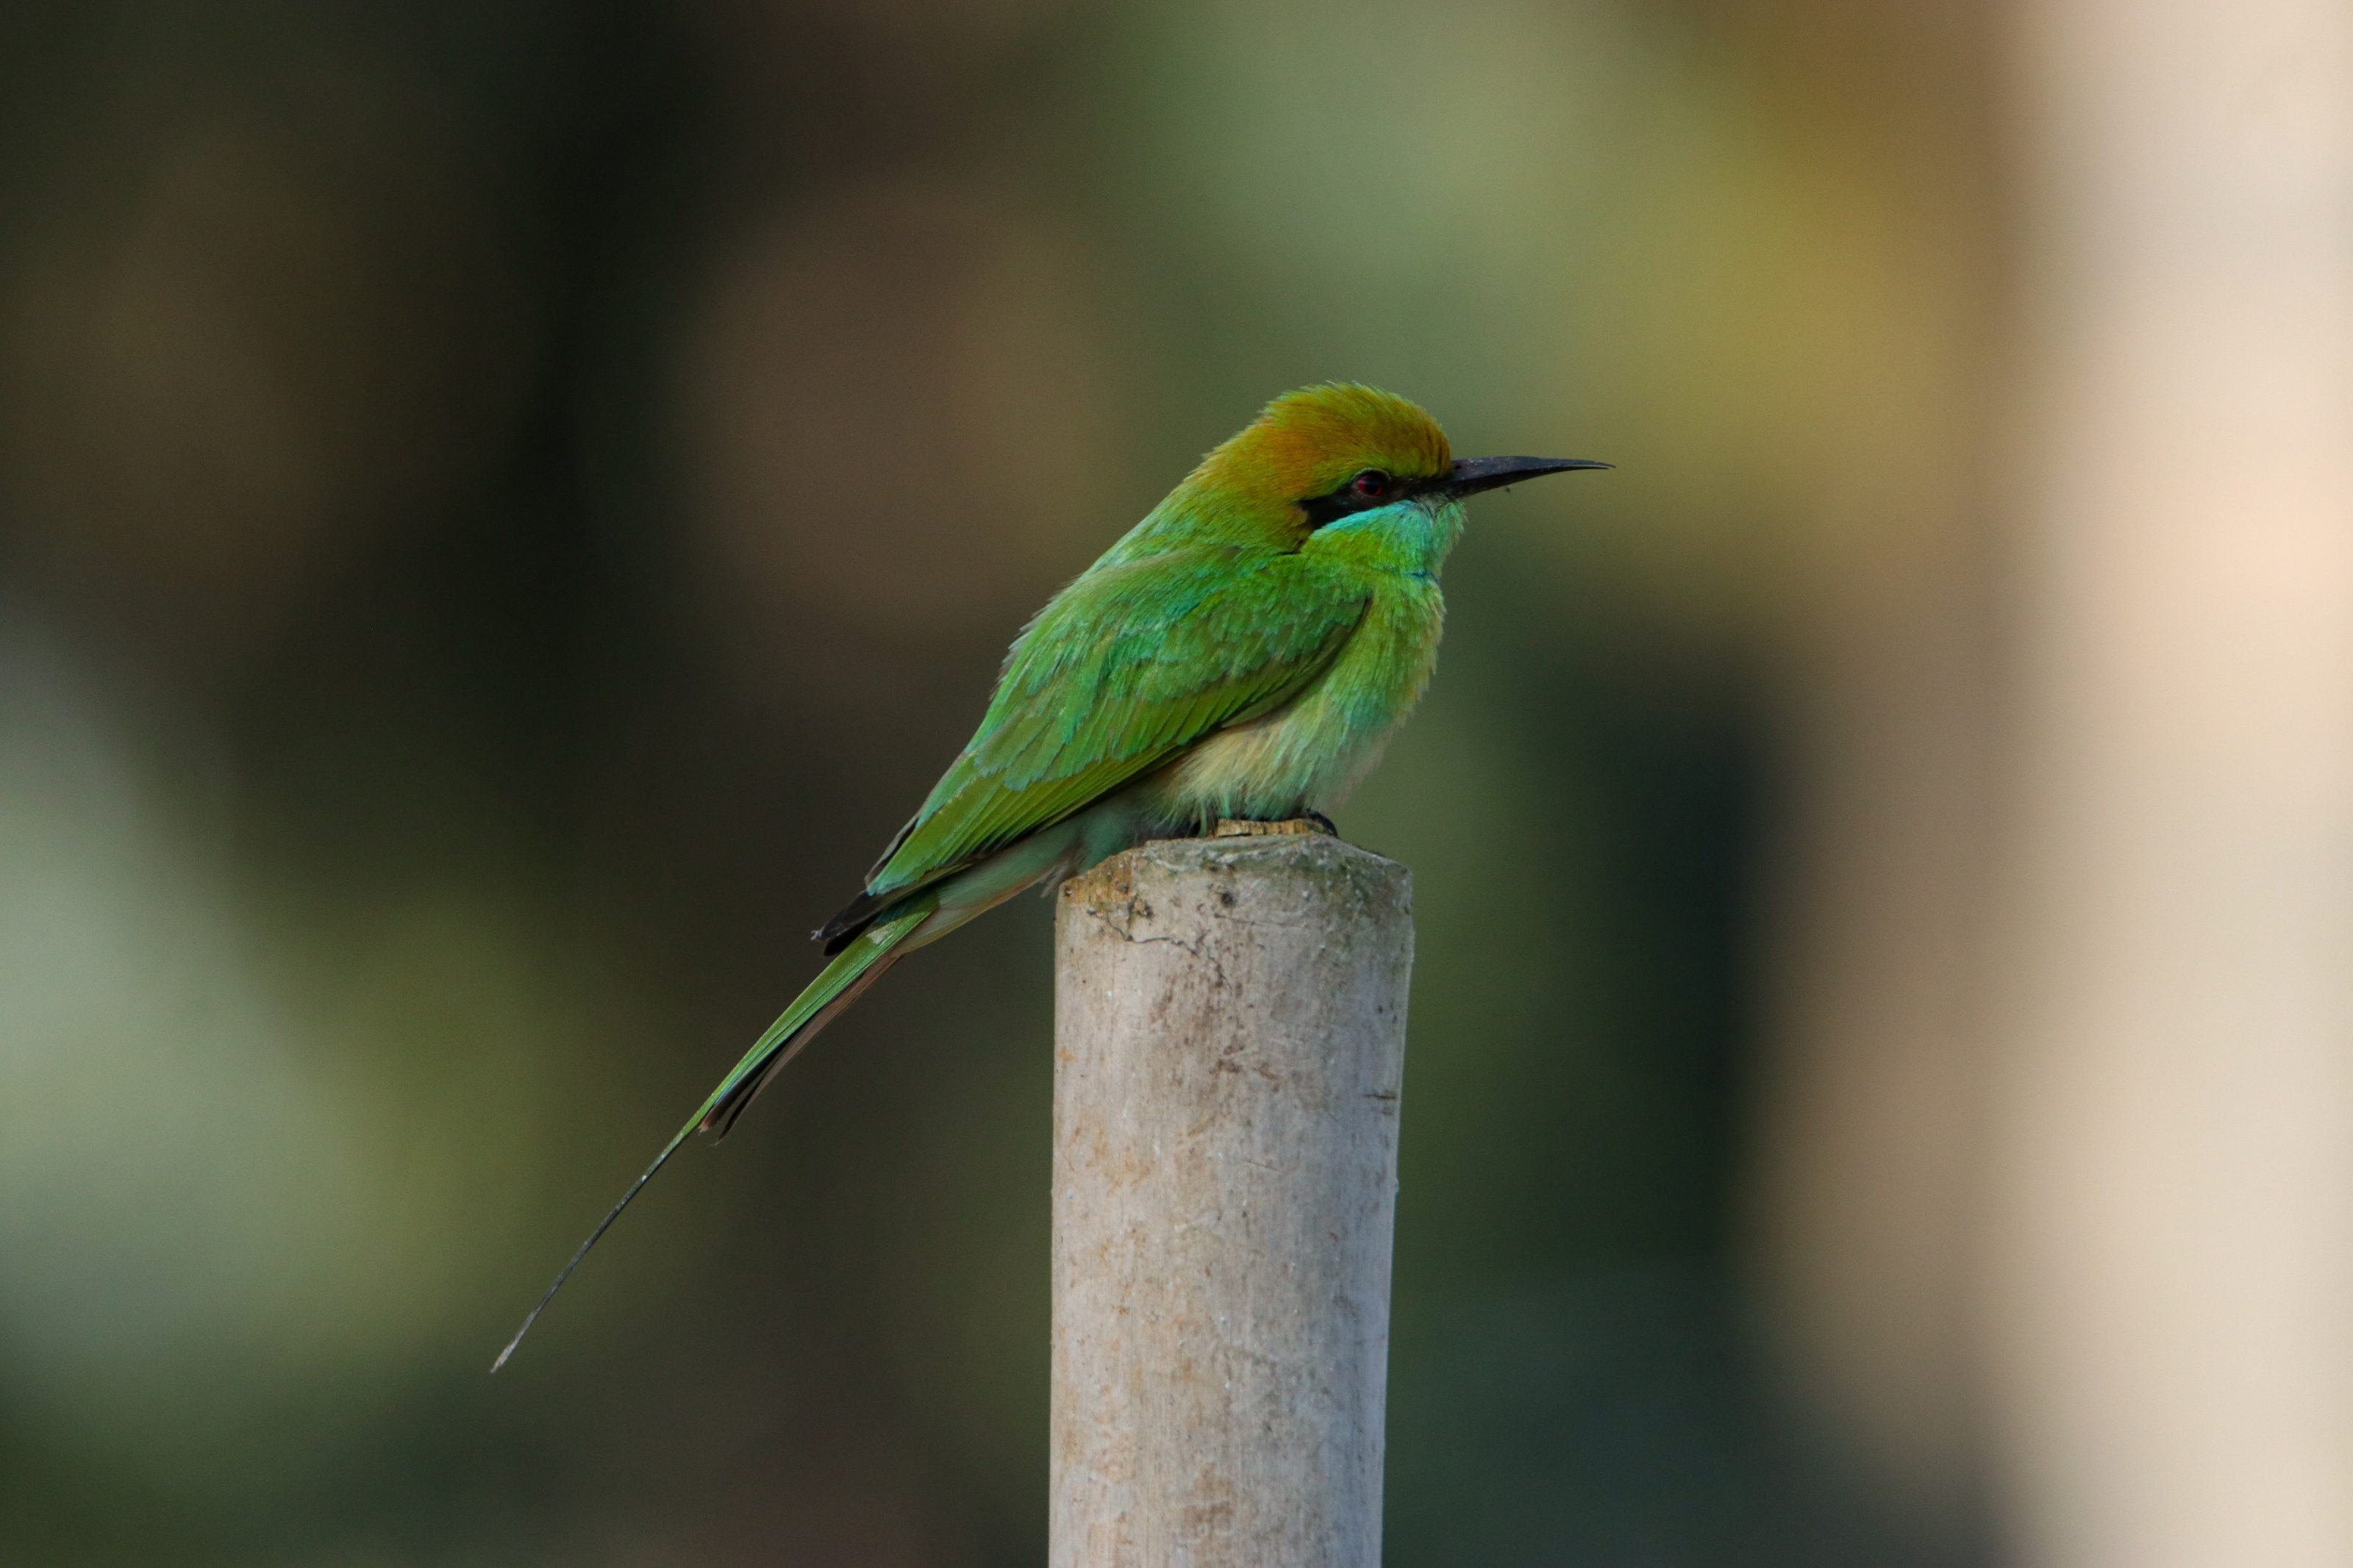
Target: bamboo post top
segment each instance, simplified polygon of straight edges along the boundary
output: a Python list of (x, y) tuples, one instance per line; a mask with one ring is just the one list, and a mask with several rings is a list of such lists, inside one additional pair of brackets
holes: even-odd
[(1283, 831), (1145, 844), (1066, 886), (1058, 910), (1050, 1537), (1053, 1568), (1375, 1568), (1378, 1562), (1388, 1300), (1406, 1005), (1412, 949), (1409, 878), (1401, 867), (1317, 832)]

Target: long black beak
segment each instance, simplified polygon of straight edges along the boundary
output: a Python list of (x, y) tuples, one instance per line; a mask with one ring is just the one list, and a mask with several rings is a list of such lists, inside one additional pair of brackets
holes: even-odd
[(1527, 457), (1492, 457), (1454, 461), (1448, 478), (1435, 487), (1440, 493), (1455, 500), (1534, 478), (1578, 469), (1607, 469), (1614, 465), (1590, 460), (1546, 458)]

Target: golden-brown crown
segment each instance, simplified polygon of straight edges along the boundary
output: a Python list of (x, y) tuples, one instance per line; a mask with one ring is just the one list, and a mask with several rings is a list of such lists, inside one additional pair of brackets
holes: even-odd
[(1375, 468), (1403, 479), (1427, 479), (1447, 474), (1451, 463), (1450, 445), (1442, 428), (1427, 412), (1408, 399), (1362, 384), (1332, 383), (1299, 389), (1276, 397), (1249, 426), (1208, 454), (1189, 481), (1258, 502), (1289, 504), (1328, 494), (1361, 470)]

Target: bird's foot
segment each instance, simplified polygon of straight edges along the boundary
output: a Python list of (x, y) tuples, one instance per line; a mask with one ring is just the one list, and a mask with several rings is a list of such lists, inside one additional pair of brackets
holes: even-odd
[(1303, 836), (1319, 834), (1337, 837), (1337, 830), (1329, 819), (1320, 813), (1309, 812), (1299, 817), (1272, 821), (1222, 818), (1215, 826), (1212, 837)]

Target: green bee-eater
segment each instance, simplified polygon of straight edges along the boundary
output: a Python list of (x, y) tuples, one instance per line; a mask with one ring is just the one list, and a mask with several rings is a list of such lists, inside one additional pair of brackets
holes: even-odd
[(1514, 457), (1455, 460), (1439, 423), (1409, 400), (1358, 384), (1324, 384), (1286, 394), (1207, 457), (1156, 508), (1043, 608), (1015, 640), (978, 730), (872, 870), (862, 891), (817, 934), (831, 960), (716, 1087), (574, 1256), (493, 1366), (501, 1365), (586, 1252), (692, 1131), (724, 1133), (780, 1068), (896, 961), (1030, 886), (1053, 885), (1140, 841), (1206, 832), (1220, 819), (1277, 822), (1333, 808), (1366, 773), (1421, 694), (1433, 670), (1443, 612), (1438, 573), (1461, 531), (1468, 496), (1522, 479), (1606, 463)]

